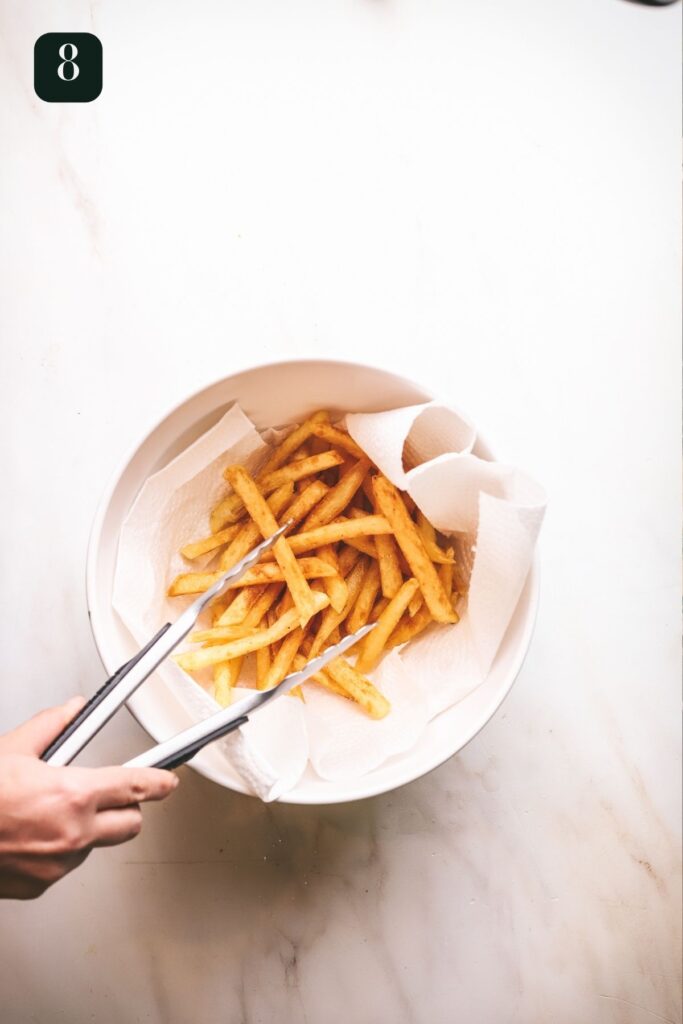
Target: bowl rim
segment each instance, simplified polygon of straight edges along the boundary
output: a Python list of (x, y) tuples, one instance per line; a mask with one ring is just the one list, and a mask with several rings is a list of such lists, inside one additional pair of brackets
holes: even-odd
[[(106, 671), (110, 671), (103, 652), (103, 642), (97, 617), (93, 613), (98, 547), (105, 518), (113, 496), (129, 465), (144, 443), (184, 406), (232, 378), (255, 371), (299, 364), (321, 364), (386, 373), (409, 386), (415, 387), (432, 396), (432, 400), (448, 403), (447, 399), (433, 392), (432, 388), (383, 366), (365, 362), (325, 357), (296, 356), (288, 359), (266, 360), (237, 368), (231, 373), (223, 374), (182, 397), (138, 434), (136, 441), (129, 446), (111, 474), (97, 504), (87, 543), (85, 575), (86, 602), (91, 632), (98, 655)], [(389, 785), (378, 781), (360, 795), (313, 799), (296, 795), (296, 787), (281, 797), (278, 802), (302, 805), (322, 805), (351, 802), (366, 799), (396, 790), (429, 774), (461, 752), (491, 720), (507, 698), (520, 673), (530, 648), (537, 620), (540, 597), (540, 558), (537, 546), (523, 589), (529, 587), (528, 608), (504, 689), (493, 697), (481, 718), (465, 735), (464, 739), (455, 750), (443, 757), (441, 752), (416, 775), (408, 768), (404, 775), (397, 771), (397, 781)], [(222, 788), (247, 797), (253, 797), (246, 787), (237, 788), (217, 779), (212, 771), (191, 763), (189, 767)], [(126, 709), (150, 737), (154, 737), (139, 714), (127, 701)], [(492, 454), (487, 441), (477, 430), (477, 439)]]

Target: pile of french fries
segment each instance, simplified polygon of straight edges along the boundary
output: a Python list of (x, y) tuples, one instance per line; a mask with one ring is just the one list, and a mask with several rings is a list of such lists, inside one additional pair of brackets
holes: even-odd
[(386, 650), (411, 640), (432, 623), (457, 624), (456, 602), (465, 592), (466, 581), (453, 547), (441, 543), (436, 531), (410, 499), (381, 474), (346, 431), (332, 424), (328, 412), (316, 412), (275, 447), (255, 477), (241, 465), (229, 465), (223, 472), (231, 491), (210, 513), (211, 536), (184, 545), (180, 552), (188, 562), (210, 555), (209, 571), (181, 573), (168, 588), (169, 597), (201, 593), (280, 525), (291, 520), (290, 530), (229, 590), (212, 604), (212, 626), (190, 634), (189, 642), (200, 645), (175, 657), (186, 672), (212, 669), (214, 698), (224, 706), (229, 704), (248, 655), (255, 658), (256, 686), (268, 689), (345, 635), (372, 621), (378, 624), (351, 652), (356, 664), (341, 656), (329, 664), (310, 681), (356, 703), (374, 719), (387, 715), (391, 705), (367, 677)]

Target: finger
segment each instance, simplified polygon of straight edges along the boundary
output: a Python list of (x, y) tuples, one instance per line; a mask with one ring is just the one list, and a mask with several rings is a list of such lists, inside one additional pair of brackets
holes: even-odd
[(138, 805), (117, 809), (109, 809), (101, 811), (94, 818), (94, 841), (92, 845), (96, 847), (112, 846), (129, 841), (139, 834), (142, 826), (142, 816)]
[(61, 706), (46, 709), (40, 712), (8, 734), (3, 739), (3, 748), (13, 752), (40, 755), (53, 739), (58, 735), (77, 713), (86, 701), (81, 695), (73, 698)]
[(91, 775), (92, 786), (98, 810), (121, 807), (148, 801), (165, 799), (178, 785), (178, 777), (169, 771), (151, 768), (138, 768), (110, 767), (98, 769), (86, 769)]

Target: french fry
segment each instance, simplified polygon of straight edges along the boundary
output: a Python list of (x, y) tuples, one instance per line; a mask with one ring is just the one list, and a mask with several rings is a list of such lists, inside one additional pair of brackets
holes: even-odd
[[(223, 573), (219, 572), (209, 573), (186, 573), (178, 575), (168, 589), (168, 596), (172, 597), (190, 594), (202, 593), (220, 579)], [(228, 589), (248, 587), (287, 580), (286, 572), (277, 562), (257, 564), (247, 571), (241, 579), (232, 583)], [(334, 576), (334, 569), (317, 557), (303, 558), (297, 561), (292, 554), (292, 558), (308, 589), (307, 579)]]
[(390, 599), (398, 592), (403, 582), (403, 576), (401, 571), (396, 543), (392, 536), (378, 536), (374, 538), (380, 575), (383, 596)]
[(426, 605), (423, 604), (419, 610), (414, 616), (410, 617), (403, 616), (387, 641), (386, 647), (391, 648), (406, 643), (421, 632), (434, 621)]
[(371, 671), (375, 666), (388, 640), (418, 589), (418, 581), (414, 577), (403, 583), (399, 591), (391, 600), (378, 619), (375, 629), (367, 635), (361, 643), (359, 652), (356, 662), (356, 669), (361, 673)]
[[(328, 664), (323, 671), (365, 710), (369, 716), (375, 719), (380, 719), (386, 716), (390, 710), (390, 703), (381, 693), (361, 672), (357, 667), (353, 667), (342, 657), (338, 657)], [(378, 627), (372, 633), (368, 634), (368, 638), (377, 632)]]
[[(391, 532), (391, 527), (385, 517), (378, 515), (362, 515), (353, 519), (339, 518), (334, 522), (309, 530), (305, 530), (298, 534), (288, 536), (288, 541), (293, 552), (299, 554), (322, 546), (329, 545), (359, 537), (377, 536), (384, 534), (388, 536)], [(272, 552), (267, 552), (263, 560), (271, 560)]]
[[(342, 463), (344, 458), (337, 452), (330, 451), (293, 462), (272, 472), (257, 478), (256, 482), (259, 493), (269, 494), (285, 483), (292, 483)], [(211, 513), (210, 524), (212, 532), (218, 532), (228, 524), (236, 521), (242, 516), (244, 504), (241, 497), (236, 493), (232, 493), (220, 502)], [(230, 466), (224, 470), (224, 476), (230, 481), (229, 475), (234, 467)]]
[(370, 621), (377, 621), (382, 613), (389, 604), (389, 598), (381, 597), (374, 606), (370, 617)]
[(411, 601), (408, 607), (408, 612), (411, 617), (417, 614), (417, 613), (424, 602), (424, 600), (420, 591), (418, 591), (414, 596)]
[(265, 615), (273, 606), (277, 600), (283, 588), (280, 583), (274, 583), (265, 586), (256, 599), (249, 608), (243, 621), (245, 626), (251, 626), (256, 627), (260, 626)]
[(248, 612), (259, 599), (267, 588), (265, 584), (261, 587), (250, 587), (235, 591), (229, 591), (228, 596), (232, 595), (232, 600), (213, 621), (213, 626), (235, 625), (243, 622)]
[[(403, 576), (400, 565), (399, 552), (393, 536), (375, 537), (373, 542), (379, 566), (382, 592), (385, 598), (390, 599), (398, 592), (403, 582)], [(376, 514), (379, 508), (374, 492), (371, 476), (366, 476), (363, 485), (363, 489)]]
[(355, 632), (368, 622), (380, 587), (380, 571), (377, 562), (373, 561), (369, 565), (365, 575), (355, 603), (347, 619), (346, 626), (348, 632)]
[[(233, 566), (254, 548), (261, 538), (261, 533), (257, 525), (252, 519), (242, 524), (239, 532), (221, 555), (219, 562), (219, 570), (225, 571)], [(266, 499), (269, 508), (274, 516), (278, 518), (291, 501), (293, 496), (293, 485), (290, 481), (282, 485)]]
[(365, 454), (358, 444), (351, 438), (349, 434), (342, 430), (333, 426), (328, 422), (320, 420), (313, 425), (312, 433), (315, 437), (323, 439), (329, 443), (333, 448), (342, 449), (348, 452), (357, 459), (366, 458)]
[(339, 481), (309, 515), (304, 523), (303, 530), (307, 531), (332, 522), (346, 507), (361, 485), (370, 467), (370, 461), (366, 458), (362, 458), (341, 476)]
[(331, 608), (327, 608), (322, 617), (310, 649), (310, 657), (314, 657), (320, 653), (333, 630), (342, 623), (353, 607), (362, 585), (368, 563), (362, 556), (350, 572), (347, 579), (348, 595), (346, 604), (340, 612), (336, 612)]
[(187, 640), (192, 643), (215, 642), (224, 642), (230, 640), (237, 639), (255, 634), (258, 630), (242, 623), (237, 625), (221, 626), (215, 626), (205, 630), (192, 631)]
[(420, 535), (426, 551), (433, 563), (440, 564), (447, 564), (454, 562), (452, 548), (450, 558), (447, 552), (442, 550), (439, 546), (436, 540), (436, 530), (427, 519), (422, 512), (418, 510), (416, 522), (417, 530)]
[[(301, 625), (305, 625), (315, 612), (315, 604), (312, 592), (306, 580), (302, 566), (298, 563), (285, 537), (280, 537), (275, 543), (273, 549), (276, 561), (281, 568), (299, 614)], [(227, 470), (228, 479), (234, 490), (241, 497), (250, 516), (258, 525), (265, 539), (278, 530), (278, 523), (252, 477), (244, 467), (234, 466)], [(327, 570), (331, 568), (324, 563), (320, 562)], [(320, 575), (330, 575), (329, 571)]]
[[(194, 671), (249, 654), (264, 646), (278, 641), (299, 627), (299, 613), (297, 608), (293, 608), (280, 617), (273, 625), (259, 631), (255, 634), (220, 645), (206, 647), (176, 655), (175, 660), (185, 671)], [(315, 612), (320, 611), (328, 606), (329, 600), (324, 593), (313, 592), (313, 600)]]
[(335, 571), (335, 575), (323, 579), (323, 587), (329, 598), (331, 607), (337, 612), (342, 610), (348, 597), (348, 587), (340, 572), (339, 563), (334, 547), (331, 543), (318, 548), (316, 552), (317, 557), (328, 563)]
[(310, 482), (305, 481), (302, 491), (297, 494), (281, 515), (280, 521), (292, 521), (292, 528), (299, 524), (328, 492), (329, 488), (320, 479)]
[(214, 666), (213, 676), (214, 686), (214, 699), (223, 707), (227, 707), (231, 703), (233, 682), (233, 671), (232, 666), (235, 662), (223, 662)]
[(280, 647), (263, 679), (258, 681), (259, 689), (270, 689), (285, 678), (299, 649), (304, 636), (304, 630), (300, 627), (289, 634), (282, 640)]
[(271, 664), (271, 654), (269, 645), (260, 648), (255, 652), (256, 664), (256, 680), (258, 689), (263, 689), (266, 687), (263, 684)]
[[(337, 684), (321, 670), (311, 676), (305, 681), (304, 685), (314, 682), (336, 694), (346, 698), (351, 699), (345, 690)], [(300, 671), (307, 663), (307, 658), (301, 654), (297, 654), (293, 662), (293, 667), (295, 671)]]
[(359, 561), (360, 554), (357, 550), (350, 546), (346, 546), (338, 553), (339, 567), (342, 577), (346, 579), (356, 563)]
[(180, 552), (183, 557), (190, 561), (230, 543), (242, 527), (240, 523), (235, 523), (225, 529), (220, 531), (200, 540), (188, 544), (183, 547)]
[[(447, 552), (451, 556), (448, 562), (440, 564), (437, 570), (440, 579), (444, 590), (447, 595), (452, 595), (453, 585), (453, 572), (454, 566), (453, 549), (449, 548)], [(452, 596), (451, 601), (452, 604)]]
[(398, 491), (387, 478), (379, 475), (372, 478), (372, 485), (378, 508), (391, 524), (395, 537), (422, 592), (426, 604), (435, 620), (441, 622), (453, 623), (457, 621), (457, 615), (452, 607), (450, 596), (445, 593), (435, 568), (426, 551), (420, 535), (405, 506)]
[(371, 537), (356, 537), (354, 538), (350, 538), (345, 542), (351, 547), (373, 559), (377, 559), (377, 552), (374, 539)]
[(298, 427), (293, 430), (283, 441), (279, 443), (263, 465), (260, 472), (265, 475), (279, 468), (286, 463), (295, 452), (312, 436), (313, 428), (316, 424), (325, 422), (329, 420), (329, 414), (324, 411), (318, 411), (308, 418)]

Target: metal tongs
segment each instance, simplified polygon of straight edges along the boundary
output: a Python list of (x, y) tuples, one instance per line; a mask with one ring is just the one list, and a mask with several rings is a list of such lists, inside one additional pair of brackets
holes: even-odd
[[(260, 558), (290, 526), (289, 521), (256, 547), (196, 599), (173, 624), (167, 622), (134, 657), (119, 668), (87, 702), (40, 756), (49, 765), (62, 766), (70, 763), (124, 703), (190, 632), (204, 608), (230, 584), (238, 581)], [(273, 688), (246, 697), (126, 762), (126, 766), (141, 767), (147, 766), (170, 769), (189, 761), (203, 747), (245, 724), (250, 714), (305, 681), (360, 640), (375, 626), (373, 622), (346, 637), (307, 663), (301, 670), (289, 675)]]

